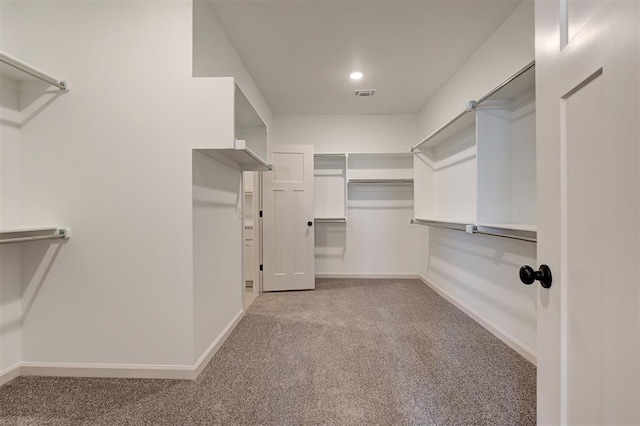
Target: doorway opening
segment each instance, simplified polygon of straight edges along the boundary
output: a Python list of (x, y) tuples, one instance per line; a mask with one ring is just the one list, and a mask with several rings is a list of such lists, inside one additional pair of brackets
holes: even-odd
[(260, 172), (248, 171), (243, 172), (243, 278), (242, 282), (243, 300), (243, 305), (245, 310), (251, 305), (258, 295), (262, 286), (260, 269), (261, 255), (261, 223), (259, 215), (261, 202), (260, 185)]

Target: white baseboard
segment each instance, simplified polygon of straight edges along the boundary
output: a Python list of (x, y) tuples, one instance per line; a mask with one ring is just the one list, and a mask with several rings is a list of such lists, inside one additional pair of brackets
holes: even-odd
[(486, 319), (476, 311), (469, 307), (458, 299), (430, 282), (424, 277), (420, 275), (419, 278), (422, 282), (477, 322), (502, 341), (534, 365), (537, 365), (537, 355), (533, 350), (506, 332), (502, 329)]
[(19, 363), (0, 371), (0, 386), (8, 382), (21, 375), (21, 364)]
[(113, 364), (91, 363), (62, 363), (40, 362), (22, 362), (20, 376), (44, 376), (77, 377), (120, 378), (170, 379), (191, 379), (193, 374), (193, 367), (188, 365), (157, 365), (135, 364)]
[(245, 315), (245, 309), (241, 309), (217, 338), (212, 343), (196, 362), (193, 367), (193, 379), (197, 378), (230, 335)]
[(406, 274), (402, 273), (382, 274), (371, 274), (349, 273), (316, 273), (315, 276), (317, 278), (327, 278), (350, 279), (421, 279), (421, 276), (418, 274)]
[(0, 385), (6, 383), (19, 375), (28, 376), (92, 377), (109, 378), (132, 378), (194, 380), (204, 369), (244, 316), (245, 312), (242, 308), (196, 362), (192, 365), (156, 365), (134, 364), (101, 364), (73, 363), (23, 362), (6, 370), (0, 371)]

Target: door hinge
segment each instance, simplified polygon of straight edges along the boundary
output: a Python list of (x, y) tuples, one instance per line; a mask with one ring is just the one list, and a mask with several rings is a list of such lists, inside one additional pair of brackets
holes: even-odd
[(259, 270), (262, 271), (263, 271), (263, 264), (260, 264), (259, 266)]
[(263, 212), (261, 209), (259, 212), (259, 217), (263, 218), (261, 217), (263, 217)]

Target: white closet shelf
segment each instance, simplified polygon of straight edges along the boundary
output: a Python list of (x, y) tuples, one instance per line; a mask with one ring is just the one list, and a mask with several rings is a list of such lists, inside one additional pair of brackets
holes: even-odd
[(246, 142), (243, 140), (235, 140), (235, 148), (222, 148), (200, 149), (195, 149), (195, 150), (213, 158), (217, 159), (243, 171), (265, 171), (272, 170), (272, 165), (268, 163), (249, 148), (246, 146)]
[(522, 95), (535, 89), (535, 61), (528, 64), (512, 76), (483, 96), (477, 101), (476, 106), (480, 106), (484, 101), (499, 101), (512, 100)]
[(26, 81), (36, 79), (43, 81), (54, 86), (63, 91), (68, 91), (68, 84), (65, 80), (60, 80), (14, 57), (3, 52), (0, 52), (0, 74), (14, 80), (21, 81)]
[(0, 229), (0, 244), (14, 243), (52, 239), (66, 239), (70, 238), (70, 234), (69, 229), (56, 226), (25, 226), (13, 228)]
[(438, 146), (463, 130), (467, 128), (475, 125), (476, 113), (474, 109), (466, 109), (457, 115), (449, 121), (423, 139), (417, 144), (410, 148), (411, 153), (427, 148), (434, 148)]
[(438, 227), (457, 230), (466, 231), (468, 226), (472, 226), (473, 221), (454, 221), (439, 219), (414, 218), (409, 222), (412, 224)]
[(324, 217), (320, 218), (314, 218), (315, 223), (346, 223), (348, 218), (344, 217), (339, 217), (333, 218)]

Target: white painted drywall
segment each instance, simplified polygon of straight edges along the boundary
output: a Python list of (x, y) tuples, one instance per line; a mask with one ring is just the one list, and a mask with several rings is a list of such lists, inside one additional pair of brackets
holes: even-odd
[(2, 13), (18, 24), (12, 33), (2, 38), (0, 48), (70, 82), (71, 91), (65, 95), (40, 97), (22, 111), (27, 119), (21, 130), (21, 223), (62, 224), (72, 229), (72, 239), (64, 244), (45, 242), (22, 244), (23, 315), (22, 360), (36, 363), (59, 362), (69, 363), (183, 365), (193, 364), (193, 312), (190, 106), (192, 7), (189, 1), (169, 2), (2, 2)]
[[(420, 266), (422, 275), (433, 285), (450, 296), (534, 354), (536, 350), (536, 288), (521, 285), (517, 271), (522, 264), (536, 265), (536, 244), (476, 235), (472, 236), (460, 232), (426, 227), (421, 229), (422, 237)], [(427, 135), (461, 111), (468, 100), (477, 99), (533, 60), (534, 56), (534, 38), (533, 1), (526, 0), (522, 4), (428, 103), (420, 114), (419, 128), (421, 137)]]
[[(19, 225), (20, 207), (20, 138), (19, 117), (20, 113), (18, 89), (18, 85), (16, 81), (0, 77), (0, 229), (6, 229)], [(22, 344), (21, 317), (22, 313), (20, 267), (21, 250), (19, 244), (0, 245), (0, 378), (3, 371), (11, 368), (21, 362)], [(9, 24), (0, 17), (0, 25)]]
[(199, 358), (242, 308), (242, 288), (243, 280), (242, 259), (243, 241), (241, 208), (242, 204), (240, 186), (241, 172), (194, 150), (193, 155), (193, 215), (194, 320), (195, 344), (194, 361)]
[[(413, 193), (412, 186), (350, 185), (349, 192), (347, 224), (315, 224), (316, 258), (316, 275), (398, 275), (418, 273), (419, 233), (409, 222), (413, 214)], [(308, 115), (276, 116), (272, 141), (281, 144), (313, 144), (315, 152), (386, 152), (407, 151), (417, 138), (417, 116), (413, 114), (394, 115)]]

